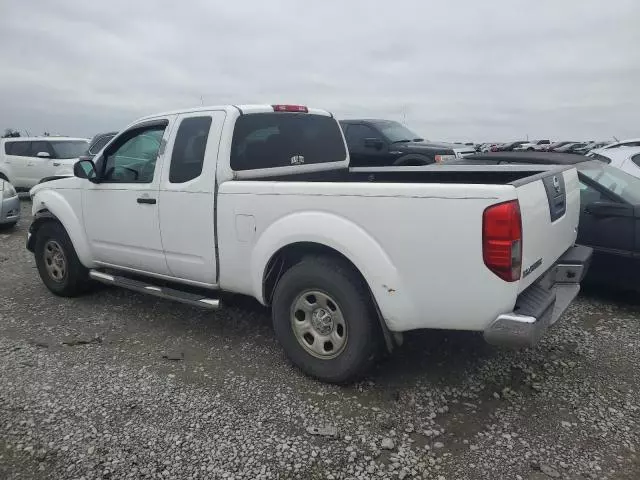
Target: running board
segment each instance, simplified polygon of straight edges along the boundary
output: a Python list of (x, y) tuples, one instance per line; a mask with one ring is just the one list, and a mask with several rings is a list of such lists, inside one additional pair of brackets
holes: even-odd
[(161, 287), (118, 275), (109, 274), (95, 270), (89, 270), (89, 277), (94, 280), (108, 285), (112, 285), (174, 301), (209, 310), (215, 310), (219, 308), (220, 304), (218, 299), (208, 298), (203, 296), (166, 287)]

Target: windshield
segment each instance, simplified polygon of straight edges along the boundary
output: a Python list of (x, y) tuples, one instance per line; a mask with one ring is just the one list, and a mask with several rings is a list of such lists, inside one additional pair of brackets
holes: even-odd
[(616, 168), (603, 163), (596, 160), (582, 163), (576, 165), (578, 171), (619, 196), (624, 200), (632, 204), (640, 204), (640, 179), (630, 175)]
[(387, 121), (383, 122), (376, 122), (375, 125), (390, 142), (411, 141), (422, 141), (423, 139), (417, 134), (413, 132), (403, 125), (394, 121)]
[(87, 149), (88, 145), (88, 141), (77, 140), (79, 141), (49, 141), (55, 153), (56, 158), (63, 159), (67, 159), (76, 158), (83, 154)]

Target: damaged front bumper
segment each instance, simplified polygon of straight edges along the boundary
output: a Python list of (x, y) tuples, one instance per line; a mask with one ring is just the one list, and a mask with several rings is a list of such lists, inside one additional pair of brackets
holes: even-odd
[(487, 342), (496, 345), (515, 347), (533, 346), (538, 342), (548, 328), (559, 319), (577, 295), (580, 289), (580, 282), (586, 274), (591, 259), (592, 249), (584, 246), (574, 246), (567, 251), (538, 281), (530, 286), (518, 296), (513, 312), (500, 315), (494, 320), (484, 332), (484, 337)]

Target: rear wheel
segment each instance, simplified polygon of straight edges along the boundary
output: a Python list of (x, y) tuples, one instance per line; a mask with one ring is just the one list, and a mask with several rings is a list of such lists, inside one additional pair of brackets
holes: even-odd
[(55, 222), (49, 222), (38, 229), (34, 253), (39, 274), (44, 284), (56, 295), (68, 297), (76, 296), (86, 291), (89, 285), (88, 270), (80, 262), (69, 237), (62, 225)]
[(363, 375), (373, 364), (379, 345), (379, 337), (376, 314), (368, 289), (358, 274), (350, 265), (339, 259), (328, 256), (314, 256), (305, 258), (286, 272), (279, 281), (274, 292), (272, 311), (275, 334), (288, 356), (304, 373), (327, 382), (342, 383), (352, 381)]

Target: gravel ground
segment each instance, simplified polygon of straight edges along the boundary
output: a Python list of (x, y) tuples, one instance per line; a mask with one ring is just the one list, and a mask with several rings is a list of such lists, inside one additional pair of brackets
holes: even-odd
[(639, 306), (631, 296), (584, 293), (538, 348), (516, 352), (490, 347), (475, 333), (418, 332), (405, 336), (405, 345), (361, 383), (347, 387), (325, 385), (305, 377), (289, 364), (275, 341), (267, 312), (247, 300), (213, 314), (118, 289), (104, 289), (76, 300), (53, 297), (39, 280), (32, 255), (24, 248), (30, 204), (23, 201), (23, 220), (17, 229), (0, 233), (0, 479), (72, 478), (210, 478), (241, 479), (292, 478), (306, 479), (391, 478), (465, 479), (640, 478), (640, 400), (638, 396), (640, 348)]

